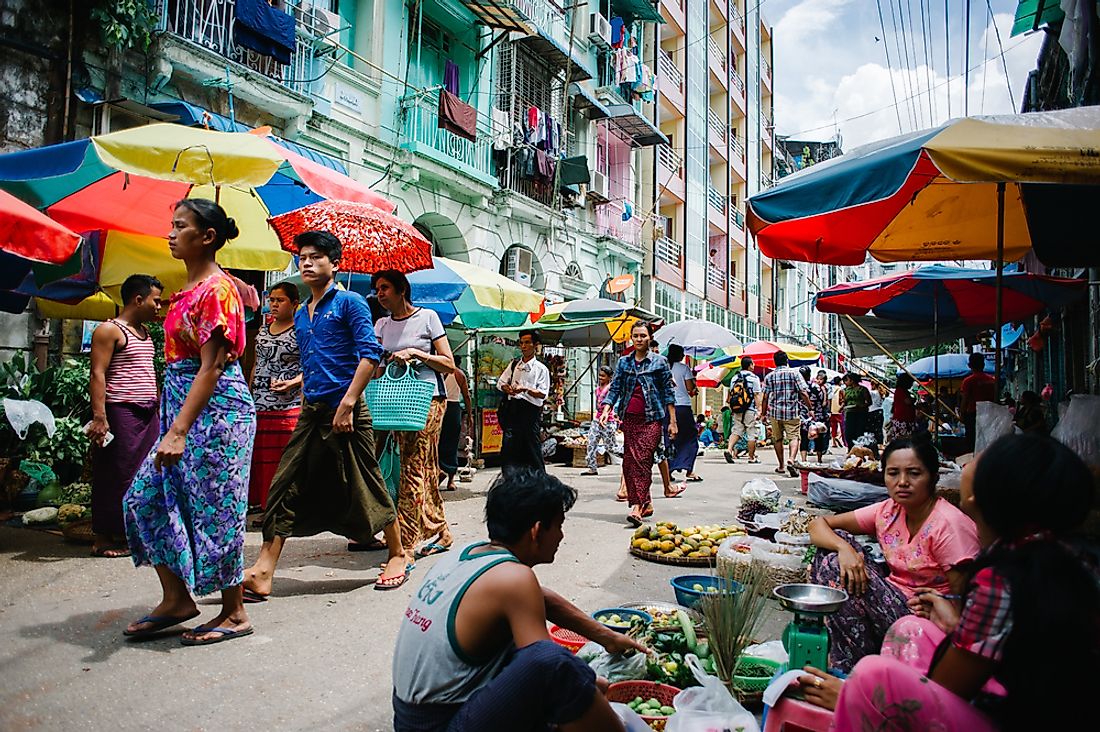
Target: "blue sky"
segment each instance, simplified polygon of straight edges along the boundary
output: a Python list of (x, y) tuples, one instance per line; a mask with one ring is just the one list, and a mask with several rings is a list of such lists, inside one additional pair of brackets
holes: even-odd
[[(964, 98), (965, 0), (948, 0), (948, 27), (945, 31), (945, 0), (762, 0), (761, 11), (773, 28), (776, 133), (806, 139), (831, 139), (839, 131), (845, 150), (882, 138), (939, 124), (951, 117), (963, 116)], [(984, 0), (971, 0), (969, 111), (970, 115), (1018, 112), (1027, 74), (1035, 65), (1043, 33), (1009, 38), (1016, 0), (991, 0), (992, 17)], [(994, 27), (999, 28), (1014, 102), (1010, 98)], [(922, 6), (931, 26), (926, 57), (924, 37), (920, 31)], [(950, 40), (951, 80), (947, 76), (944, 38)], [(878, 8), (881, 4), (886, 34), (881, 31)], [(888, 68), (885, 49), (889, 50), (891, 64)], [(895, 22), (900, 11), (905, 22)], [(895, 27), (912, 29), (895, 33)]]

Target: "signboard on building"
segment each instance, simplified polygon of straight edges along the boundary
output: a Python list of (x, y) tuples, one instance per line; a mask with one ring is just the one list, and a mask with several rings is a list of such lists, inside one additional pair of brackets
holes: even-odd
[(334, 86), (334, 103), (341, 107), (354, 112), (359, 113), (363, 113), (363, 97), (358, 91), (347, 85), (337, 82)]
[(486, 408), (481, 411), (482, 416), (481, 433), (481, 453), (499, 453), (502, 447), (503, 431), (498, 421), (496, 409)]

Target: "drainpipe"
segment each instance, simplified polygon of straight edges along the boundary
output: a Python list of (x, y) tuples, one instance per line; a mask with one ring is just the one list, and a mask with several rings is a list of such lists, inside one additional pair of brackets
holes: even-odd
[(1087, 341), (1087, 356), (1090, 367), (1086, 373), (1086, 382), (1089, 392), (1095, 394), (1100, 394), (1100, 268), (1095, 267), (1088, 270), (1089, 294), (1089, 315), (1088, 319), (1089, 331), (1089, 337)]

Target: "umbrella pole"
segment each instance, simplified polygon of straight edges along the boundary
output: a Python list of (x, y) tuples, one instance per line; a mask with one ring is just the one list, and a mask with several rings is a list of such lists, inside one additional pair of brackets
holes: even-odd
[[(938, 287), (933, 287), (934, 309), (934, 352), (933, 356), (934, 372), (934, 392), (938, 401), (939, 389), (939, 368), (938, 370), (940, 339), (939, 332)], [(933, 423), (934, 428), (933, 435), (934, 441), (938, 442), (939, 432), (939, 420), (934, 418)]]
[(1004, 243), (1005, 205), (1004, 201), (1006, 184), (1000, 181), (997, 185), (997, 207), (998, 211), (997, 230), (996, 294), (995, 367), (995, 387), (997, 393), (994, 403), (1000, 403), (1000, 381), (1002, 366), (1003, 291)]

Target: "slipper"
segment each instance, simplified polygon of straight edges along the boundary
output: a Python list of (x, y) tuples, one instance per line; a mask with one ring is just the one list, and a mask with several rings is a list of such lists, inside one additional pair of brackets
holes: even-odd
[(386, 549), (387, 547), (385, 543), (376, 539), (373, 539), (369, 542), (364, 543), (358, 542), (349, 542), (347, 546), (347, 551), (352, 552), (373, 551)]
[(200, 646), (218, 643), (240, 637), (251, 635), (254, 631), (253, 627), (237, 630), (219, 627), (210, 628), (196, 627), (190, 632), (195, 633), (217, 633), (218, 635), (212, 638), (200, 640), (196, 639), (181, 638), (181, 644), (185, 646)]
[(780, 475), (782, 475), (786, 474), (786, 469), (781, 467), (774, 470), (773, 469), (773, 473)]
[(664, 497), (667, 498), (676, 498), (686, 491), (686, 486), (679, 485), (670, 493), (665, 492)]
[(635, 527), (639, 527), (643, 524), (642, 517), (637, 514), (632, 513), (628, 514), (626, 519), (628, 523)]
[(651, 516), (655, 513), (651, 503), (646, 508), (644, 508), (641, 514), (641, 518), (646, 518)]
[(616, 501), (621, 502), (625, 502), (628, 500), (628, 496), (621, 494), (617, 494), (615, 498)]
[(148, 623), (152, 623), (151, 627), (135, 631), (124, 630), (122, 635), (133, 638), (138, 638), (151, 636), (198, 616), (201, 613), (197, 610), (192, 614), (182, 617), (175, 617), (147, 615), (137, 621), (139, 624)]
[(594, 469), (589, 469), (584, 471), (579, 474), (581, 476), (593, 476), (598, 475), (598, 470)]
[(729, 450), (723, 451), (723, 456), (726, 462), (733, 465), (735, 461), (734, 457)]
[(686, 482), (701, 482), (704, 480), (703, 477), (696, 475), (690, 475), (685, 478)]
[(127, 548), (121, 548), (113, 547), (111, 548), (105, 548), (93, 549), (90, 554), (92, 557), (107, 558), (121, 558), (130, 557), (132, 552)]
[(243, 603), (262, 603), (268, 601), (268, 596), (259, 594), (252, 590), (245, 588), (243, 591)]
[(386, 591), (396, 589), (402, 586), (408, 580), (410, 572), (407, 566), (405, 570), (401, 575), (388, 578), (379, 576), (374, 585), (374, 589), (380, 591)]
[(787, 465), (787, 471), (791, 478), (795, 478), (799, 477), (799, 473), (798, 469), (791, 465)]
[(421, 558), (428, 557), (450, 551), (451, 545), (444, 545), (437, 543), (429, 543), (416, 551), (416, 557)]
[(757, 458), (751, 458), (747, 460), (747, 464), (760, 464), (761, 461)]

